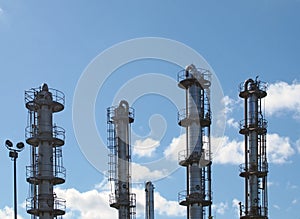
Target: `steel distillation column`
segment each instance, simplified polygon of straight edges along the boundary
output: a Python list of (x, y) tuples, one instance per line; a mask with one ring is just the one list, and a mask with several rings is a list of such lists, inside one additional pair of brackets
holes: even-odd
[[(204, 219), (205, 212), (204, 207), (211, 205), (211, 195), (206, 194), (206, 188), (210, 187), (210, 182), (206, 182), (211, 178), (206, 174), (210, 172), (209, 166), (211, 163), (210, 158), (206, 158), (203, 138), (210, 138), (203, 133), (209, 134), (209, 131), (204, 133), (204, 129), (210, 126), (210, 108), (206, 111), (205, 106), (206, 91), (210, 86), (210, 81), (205, 78), (205, 74), (198, 69), (193, 65), (188, 65), (184, 72), (181, 71), (178, 76), (178, 86), (186, 90), (186, 108), (183, 113), (179, 113), (179, 119), (178, 124), (186, 128), (186, 150), (179, 153), (179, 165), (187, 167), (187, 190), (179, 193), (179, 201), (180, 205), (187, 206), (187, 219)], [(209, 73), (206, 69), (204, 72)]]
[(130, 125), (134, 120), (133, 110), (125, 100), (122, 100), (117, 107), (112, 107), (108, 108), (108, 124), (109, 126), (113, 125), (113, 128), (111, 128), (114, 134), (113, 140), (112, 151), (110, 156), (114, 156), (115, 161), (111, 164), (114, 171), (115, 176), (111, 177), (115, 183), (115, 192), (113, 200), (110, 201), (110, 206), (118, 209), (119, 215), (119, 219), (129, 219), (135, 217), (135, 194), (131, 193), (131, 173), (130, 168), (131, 163), (130, 142)]
[(245, 110), (244, 114), (245, 118), (240, 124), (240, 134), (245, 135), (245, 164), (240, 165), (240, 176), (245, 178), (245, 207), (240, 203), (240, 210), (241, 218), (246, 219), (267, 219), (267, 189), (265, 184), (268, 170), (265, 146), (265, 137), (267, 130), (267, 123), (262, 114), (261, 107), (261, 99), (267, 95), (266, 90), (266, 85), (262, 82), (256, 80), (248, 79), (240, 88), (240, 97), (244, 98), (245, 104), (244, 103)]

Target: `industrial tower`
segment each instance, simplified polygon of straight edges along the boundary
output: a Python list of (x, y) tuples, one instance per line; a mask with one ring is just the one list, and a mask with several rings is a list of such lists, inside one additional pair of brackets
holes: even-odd
[(134, 109), (129, 106), (128, 102), (121, 100), (118, 107), (111, 107), (107, 109), (108, 138), (108, 147), (110, 151), (109, 158), (109, 181), (111, 181), (111, 185), (112, 193), (109, 201), (111, 207), (118, 209), (119, 219), (134, 219), (135, 217), (136, 197), (134, 193), (131, 193), (131, 157), (130, 136), (130, 132), (131, 128), (130, 125), (134, 120)]
[(209, 71), (204, 69), (197, 69), (192, 63), (185, 70), (178, 72), (178, 86), (186, 91), (186, 108), (178, 113), (178, 124), (186, 129), (186, 150), (179, 152), (179, 164), (187, 168), (186, 175), (186, 183), (187, 189), (179, 193), (178, 196), (179, 204), (187, 207), (187, 219), (197, 219), (212, 218), (212, 211), (211, 207), (212, 203), (211, 182), (211, 156), (210, 133), (211, 118), (210, 101), (210, 95), (211, 75)]
[(145, 219), (154, 219), (154, 186), (151, 181), (149, 181), (145, 183), (145, 188), (146, 198), (145, 203), (146, 201), (145, 215)]
[(266, 97), (266, 84), (257, 80), (248, 79), (240, 85), (240, 91), (239, 96), (244, 99), (244, 119), (240, 123), (240, 134), (244, 135), (245, 143), (245, 163), (240, 165), (240, 176), (245, 179), (245, 204), (240, 203), (240, 219), (268, 219), (267, 183), (267, 179), (268, 167), (266, 151), (266, 144), (267, 122), (264, 118), (261, 103), (262, 98)]
[(62, 162), (62, 151), (61, 146), (63, 146), (65, 141), (65, 131), (64, 129), (53, 124), (53, 113), (63, 111), (65, 98), (63, 93), (57, 90), (48, 88), (47, 84), (43, 84), (41, 88), (33, 88), (25, 92), (25, 105), (28, 110), (28, 125), (25, 130), (25, 136), (27, 144), (31, 145), (31, 165), (26, 167), (26, 174), (27, 182), (30, 183), (30, 195), (26, 202), (26, 208), (28, 213), (32, 215), (31, 218), (47, 219), (60, 218), (65, 214), (65, 200), (57, 197), (53, 190), (54, 186), (65, 182), (66, 171)]

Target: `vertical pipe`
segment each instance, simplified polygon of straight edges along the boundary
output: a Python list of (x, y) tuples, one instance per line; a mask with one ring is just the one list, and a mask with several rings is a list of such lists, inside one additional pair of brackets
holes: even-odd
[[(244, 138), (245, 138), (244, 142), (245, 146), (244, 148), (245, 154), (244, 152), (245, 160), (245, 171), (248, 172), (248, 137), (246, 134)], [(245, 178), (245, 196), (245, 210), (246, 216), (248, 213), (249, 206), (248, 199), (248, 181), (246, 177)], [(246, 98), (245, 100), (244, 107), (245, 125), (247, 128), (248, 120), (248, 104)], [(246, 85), (245, 88), (246, 90)]]
[[(208, 174), (208, 192), (210, 202), (212, 199), (212, 186), (211, 182), (212, 183), (211, 175), (212, 169), (211, 171), (212, 163), (213, 162), (210, 162), (207, 168)], [(211, 132), (210, 125), (208, 128), (208, 142), (209, 146), (208, 144), (209, 150), (209, 161), (211, 161)], [(213, 206), (209, 205), (208, 215), (208, 219), (212, 218), (212, 207)], [(208, 93), (208, 97), (210, 100), (210, 93)], [(209, 109), (210, 111), (210, 107), (209, 105)]]
[[(250, 129), (249, 134), (249, 166), (249, 171), (254, 173), (257, 172), (258, 160), (258, 146), (257, 131), (255, 130), (251, 131)], [(258, 179), (256, 174), (250, 174), (249, 177), (249, 188), (250, 214), (253, 215), (257, 215), (258, 205), (257, 207), (258, 201)], [(249, 102), (249, 122), (248, 127), (256, 127), (258, 122), (257, 116), (258, 107), (257, 102), (257, 98), (255, 94), (250, 94), (250, 97), (248, 98)]]
[[(202, 150), (203, 143), (202, 140), (202, 133), (200, 123), (201, 114), (202, 110), (202, 100), (201, 96), (202, 91), (200, 86), (195, 83), (188, 87), (187, 91), (187, 101), (188, 117), (191, 118), (191, 122), (187, 128), (188, 132), (188, 157), (193, 156), (198, 156), (200, 161)], [(197, 194), (202, 195), (204, 191), (202, 191), (202, 170), (199, 166), (199, 161), (193, 162), (189, 165), (189, 189), (188, 194)], [(189, 207), (189, 212), (190, 214), (189, 219), (202, 219), (203, 215), (202, 213), (203, 209), (202, 204), (191, 204)], [(198, 73), (196, 69), (192, 68), (191, 71), (192, 77), (198, 77)]]
[[(14, 167), (14, 218), (17, 219), (17, 181), (16, 176), (17, 178), (16, 170), (17, 172), (16, 167), (16, 163), (17, 157), (16, 155), (13, 159)], [(17, 153), (16, 151), (15, 153)]]
[[(53, 185), (49, 179), (53, 177), (53, 149), (50, 141), (41, 141), (38, 148), (38, 153), (39, 155), (38, 159), (39, 165), (38, 164), (39, 169), (39, 173), (41, 173), (45, 179), (42, 179), (40, 184), (39, 184), (38, 188), (39, 200), (40, 198), (39, 204), (41, 209), (45, 209), (49, 208), (49, 202), (51, 203), (50, 206), (53, 205), (54, 200), (53, 199)], [(38, 113), (38, 126), (41, 134), (43, 134), (45, 138), (51, 139), (52, 135), (52, 113), (48, 105), (42, 105)], [(41, 212), (39, 216), (40, 219), (51, 219), (51, 212), (47, 211), (45, 212)]]
[(146, 198), (146, 209), (145, 216), (146, 214), (146, 219), (154, 219), (154, 188), (153, 184), (149, 181), (150, 182), (146, 182), (145, 186)]

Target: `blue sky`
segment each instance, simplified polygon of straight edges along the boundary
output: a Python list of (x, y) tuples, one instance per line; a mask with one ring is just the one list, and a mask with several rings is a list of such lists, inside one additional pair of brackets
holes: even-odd
[[(270, 218), (276, 219), (287, 218), (299, 218), (298, 210), (300, 206), (299, 162), (300, 148), (300, 102), (298, 96), (300, 92), (300, 22), (300, 4), (299, 0), (228, 1), (224, 2), (210, 1), (134, 1), (52, 1), (45, 2), (12, 0), (8, 1), (0, 0), (0, 87), (2, 103), (1, 111), (0, 142), (4, 142), (7, 137), (15, 142), (24, 141), (24, 131), (27, 121), (27, 111), (24, 105), (24, 91), (47, 82), (50, 87), (63, 91), (66, 96), (66, 105), (64, 111), (54, 116), (54, 121), (66, 129), (66, 143), (64, 147), (64, 165), (67, 169), (67, 181), (57, 189), (57, 194), (67, 200), (67, 214), (64, 218), (83, 219), (113, 218), (117, 215), (114, 209), (109, 208), (107, 182), (103, 174), (90, 164), (80, 149), (86, 145), (78, 145), (73, 128), (72, 108), (77, 85), (84, 71), (96, 56), (107, 49), (121, 42), (142, 37), (160, 37), (178, 41), (190, 47), (202, 55), (212, 68), (220, 83), (224, 94), (223, 103), (226, 107), (226, 129), (221, 144), (214, 155), (213, 176), (213, 188), (214, 216), (225, 219), (238, 218), (236, 204), (239, 200), (244, 201), (243, 181), (238, 175), (243, 137), (238, 134), (237, 122), (243, 119), (242, 103), (238, 96), (238, 84), (250, 77), (254, 78), (258, 75), (270, 85), (265, 103), (266, 117), (269, 123), (267, 142), (270, 166), (269, 180), (269, 206)], [(137, 163), (133, 168), (133, 174), (141, 181), (146, 180), (142, 164), (165, 157), (166, 150), (182, 140), (184, 134), (176, 122), (177, 110), (172, 102), (163, 96), (150, 93), (139, 98), (132, 104), (136, 111), (136, 119), (132, 126), (133, 132), (141, 138), (139, 143), (134, 137), (132, 144), (153, 145), (152, 150), (134, 150), (133, 160)], [(174, 64), (158, 60), (146, 59), (128, 63), (112, 73), (101, 88), (96, 99), (95, 106), (95, 123), (101, 139), (106, 139), (106, 107), (111, 106), (119, 91), (131, 81), (150, 73), (155, 73), (175, 81), (172, 88), (172, 83), (165, 88), (185, 97), (176, 84), (177, 72), (182, 69)], [(175, 165), (175, 171), (171, 174), (150, 171), (148, 176), (165, 177), (154, 182), (155, 186), (156, 208), (155, 214), (157, 219), (185, 218), (185, 209), (177, 205), (177, 193), (185, 189), (185, 169)], [(8, 153), (3, 145), (0, 149), (0, 161), (3, 178), (0, 189), (0, 218), (11, 218), (12, 198), (12, 163), (8, 157)], [(29, 186), (25, 178), (25, 166), (29, 164), (29, 145), (20, 155), (18, 160), (19, 218), (30, 218), (24, 208), (24, 202), (28, 196)], [(138, 198), (137, 212), (138, 218), (143, 218), (144, 193), (142, 184), (134, 184), (134, 190)], [(108, 159), (105, 153), (98, 156), (101, 163), (106, 164)], [(91, 142), (88, 146), (98, 147)], [(151, 81), (155, 86), (160, 83)]]

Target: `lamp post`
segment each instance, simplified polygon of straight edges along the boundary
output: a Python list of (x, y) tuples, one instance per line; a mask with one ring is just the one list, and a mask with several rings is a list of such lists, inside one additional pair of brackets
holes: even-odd
[(14, 163), (14, 219), (17, 219), (17, 187), (16, 170), (16, 161), (18, 157), (18, 153), (22, 151), (24, 148), (24, 143), (22, 142), (20, 142), (16, 144), (16, 148), (13, 147), (13, 143), (9, 140), (6, 140), (5, 143), (6, 148), (9, 150), (9, 156)]

